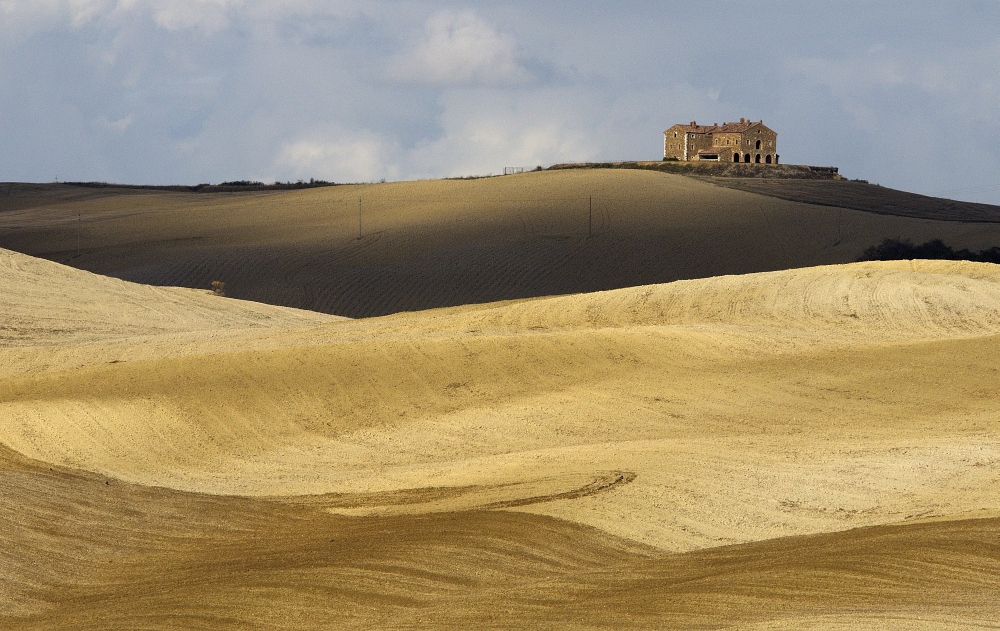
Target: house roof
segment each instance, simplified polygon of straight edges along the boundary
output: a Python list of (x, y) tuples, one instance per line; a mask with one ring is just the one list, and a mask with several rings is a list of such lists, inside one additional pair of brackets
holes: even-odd
[(677, 124), (666, 130), (665, 133), (675, 130), (687, 133), (711, 133), (717, 130), (717, 126), (697, 125), (683, 125)]
[(735, 122), (731, 123), (723, 123), (717, 131), (725, 133), (741, 133), (758, 123), (744, 122)]
[(719, 126), (719, 132), (726, 133), (728, 132), (743, 133), (753, 127), (759, 127), (770, 132), (775, 133), (774, 131), (769, 128), (760, 121), (748, 121), (741, 123), (737, 122), (729, 123), (723, 123), (723, 125)]
[(674, 130), (685, 133), (743, 133), (754, 126), (759, 126), (769, 131), (774, 132), (760, 121), (746, 121), (742, 122), (726, 122), (721, 125), (714, 125), (710, 126), (704, 125), (676, 124), (671, 127), (664, 132), (665, 134)]

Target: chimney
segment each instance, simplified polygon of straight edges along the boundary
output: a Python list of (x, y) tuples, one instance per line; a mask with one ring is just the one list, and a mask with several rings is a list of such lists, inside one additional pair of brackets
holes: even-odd
[(744, 123), (745, 121), (745, 120), (742, 116), (740, 119), (740, 123)]
[(697, 125), (696, 121), (691, 121), (689, 126), (696, 127)]

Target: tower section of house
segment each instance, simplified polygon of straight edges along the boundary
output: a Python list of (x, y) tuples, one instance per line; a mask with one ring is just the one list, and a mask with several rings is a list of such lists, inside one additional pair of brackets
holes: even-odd
[(664, 132), (664, 158), (672, 158), (683, 161), (695, 160), (699, 151), (711, 147), (712, 143), (711, 133), (717, 126), (698, 125), (696, 120), (687, 125), (675, 125)]
[(685, 161), (703, 161), (777, 164), (779, 159), (776, 146), (777, 134), (760, 121), (752, 121), (741, 119), (737, 122), (700, 126), (693, 122), (688, 125), (675, 125), (664, 132), (664, 158)]

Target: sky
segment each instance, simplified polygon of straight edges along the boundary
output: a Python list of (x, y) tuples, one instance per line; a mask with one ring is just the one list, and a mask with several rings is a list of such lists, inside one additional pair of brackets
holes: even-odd
[(674, 123), (760, 120), (776, 131), (782, 163), (838, 166), (843, 175), (909, 191), (1000, 204), (1000, 2), (621, 1), (394, 2), (371, 0), (0, 0), (0, 181), (102, 181), (137, 184), (190, 184), (249, 179), (269, 182), (315, 178), (339, 182), (393, 180), (500, 173), (505, 166), (531, 167), (562, 162), (655, 159), (662, 157), (662, 131)]

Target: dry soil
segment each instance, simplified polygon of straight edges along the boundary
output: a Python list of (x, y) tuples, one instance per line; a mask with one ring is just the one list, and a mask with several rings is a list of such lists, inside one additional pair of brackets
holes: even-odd
[(349, 320), (223, 298), (193, 290), (153, 288), (101, 277), (8, 251), (0, 259), (0, 367), (0, 608), (4, 629), (354, 628), (776, 628), (988, 628), (997, 621), (1000, 583), (1000, 457), (996, 355), (1000, 346), (1000, 271), (987, 264), (936, 262), (863, 263), (689, 281), (595, 293)]
[[(536, 172), (493, 178), (339, 186), (295, 191), (244, 193), (193, 193), (85, 188), (62, 185), (8, 187), (0, 197), (0, 246), (90, 271), (140, 283), (207, 289), (213, 280), (225, 281), (228, 296), (352, 317), (363, 317), (448, 306), (612, 289), (729, 274), (740, 274), (855, 261), (865, 249), (887, 238), (907, 238), (919, 243), (939, 237), (952, 247), (978, 250), (1000, 245), (1000, 212), (959, 215), (943, 206), (923, 205), (881, 194), (886, 189), (849, 182), (765, 180), (749, 182), (768, 195), (726, 188), (680, 175), (638, 170), (589, 169)], [(778, 200), (770, 194), (790, 194), (800, 201)], [(880, 215), (904, 213), (909, 207), (917, 216)], [(835, 202), (863, 210), (830, 206)]]

